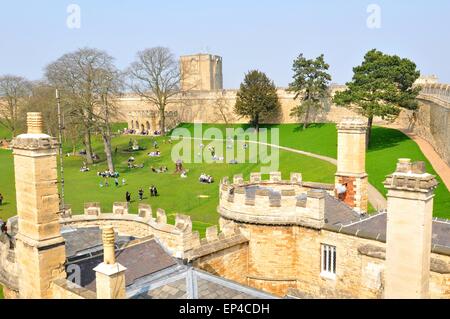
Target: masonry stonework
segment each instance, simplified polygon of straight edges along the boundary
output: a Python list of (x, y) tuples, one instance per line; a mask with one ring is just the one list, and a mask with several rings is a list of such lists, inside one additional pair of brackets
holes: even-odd
[(16, 255), (16, 259), (19, 266), (19, 290), (21, 298), (51, 298), (53, 294), (51, 285), (54, 280), (65, 277), (64, 265), (65, 261), (65, 251), (64, 240), (60, 233), (59, 210), (59, 198), (57, 185), (56, 142), (50, 136), (42, 134), (42, 115), (38, 113), (28, 113), (27, 121), (29, 133), (18, 136), (13, 143), (14, 162), (16, 169), (15, 179), (18, 217), (18, 227)]
[(357, 211), (361, 213), (366, 213), (368, 209), (368, 176), (365, 170), (366, 152), (367, 124), (365, 120), (360, 118), (347, 118), (338, 123), (338, 162), (336, 176), (336, 185), (341, 185), (345, 186), (346, 191), (342, 194), (344, 202)]

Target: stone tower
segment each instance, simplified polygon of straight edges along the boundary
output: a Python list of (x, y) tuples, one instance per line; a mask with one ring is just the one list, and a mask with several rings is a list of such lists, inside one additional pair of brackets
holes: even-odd
[(65, 257), (65, 243), (60, 231), (59, 212), (59, 197), (57, 183), (57, 143), (55, 139), (42, 133), (42, 113), (27, 113), (27, 120), (28, 132), (15, 138), (13, 142), (13, 149), (15, 172), (15, 178), (18, 218), (17, 251), (16, 257), (19, 267), (19, 298), (52, 298), (51, 282), (56, 279), (65, 278), (66, 274), (64, 269)]
[(430, 258), (432, 234), (432, 218), (434, 191), (437, 185), (435, 177), (425, 172), (425, 166), (423, 162), (413, 163), (408, 159), (400, 159), (395, 173), (387, 177), (384, 184), (388, 191), (387, 236), (385, 275), (385, 298), (429, 298)]
[(346, 191), (344, 195), (343, 201), (358, 212), (363, 213), (367, 212), (368, 206), (368, 176), (365, 171), (366, 151), (366, 142), (367, 124), (364, 119), (356, 118), (345, 118), (337, 125), (338, 133), (338, 154), (336, 180), (336, 185), (340, 184), (346, 186)]
[(223, 89), (222, 60), (220, 56), (205, 54), (198, 54), (196, 55), (181, 56), (180, 60), (181, 76), (181, 87), (183, 91), (215, 91)]

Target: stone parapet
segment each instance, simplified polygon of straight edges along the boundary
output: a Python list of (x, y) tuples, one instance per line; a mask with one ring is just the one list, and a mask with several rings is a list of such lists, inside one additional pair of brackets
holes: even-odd
[(392, 190), (419, 192), (427, 193), (435, 189), (438, 185), (436, 178), (432, 175), (425, 172), (425, 166), (424, 162), (417, 162), (413, 163), (410, 159), (400, 159), (397, 165), (397, 171), (387, 177), (384, 183), (385, 188)]
[[(153, 236), (162, 242), (172, 254), (176, 258), (184, 258), (187, 252), (192, 255), (190, 251), (201, 248), (203, 245), (233, 237), (239, 234), (236, 227), (232, 224), (222, 225), (220, 233), (217, 226), (213, 226), (207, 229), (206, 238), (200, 241), (199, 231), (193, 231), (191, 217), (186, 215), (177, 214), (173, 225), (168, 223), (166, 212), (162, 209), (158, 209), (156, 213), (156, 219), (152, 215), (150, 205), (142, 204), (139, 208), (140, 213), (136, 215), (132, 214), (105, 213), (101, 214), (89, 214), (88, 210), (93, 203), (86, 203), (87, 210), (85, 215), (74, 215), (61, 218), (61, 225), (75, 228), (112, 226), (117, 232), (138, 238)], [(93, 205), (97, 207), (98, 202)]]
[(353, 131), (357, 131), (363, 133), (365, 133), (367, 129), (367, 122), (365, 119), (358, 117), (344, 117), (337, 125), (337, 129), (343, 131), (348, 131), (346, 130)]
[[(378, 246), (367, 244), (362, 246), (358, 247), (358, 252), (362, 255), (383, 260), (387, 259), (386, 258), (386, 249)], [(430, 271), (440, 274), (450, 274), (450, 264), (449, 262), (439, 258), (434, 258), (432, 257), (430, 261)]]
[(65, 279), (60, 279), (53, 281), (53, 285), (54, 297), (56, 299), (97, 299), (96, 293), (80, 286), (79, 286), (72, 282)]
[(238, 221), (246, 223), (272, 225), (301, 225), (314, 228), (322, 228), (324, 224), (324, 206), (325, 190), (306, 188), (303, 185), (301, 174), (296, 173), (292, 173), (290, 181), (282, 181), (280, 172), (274, 172), (270, 174), (270, 179), (262, 181), (260, 173), (252, 173), (249, 181), (243, 181), (242, 175), (238, 175), (233, 178), (233, 184), (230, 183), (228, 179), (224, 179), (220, 186), (220, 200), (218, 210), (219, 214), (225, 219)]

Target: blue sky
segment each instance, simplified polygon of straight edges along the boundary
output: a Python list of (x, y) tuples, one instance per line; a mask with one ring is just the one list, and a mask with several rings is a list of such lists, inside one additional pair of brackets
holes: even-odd
[[(85, 46), (94, 47), (105, 50), (115, 57), (118, 68), (125, 68), (133, 59), (136, 52), (144, 48), (156, 46), (167, 46), (177, 55), (205, 52), (221, 55), (224, 60), (224, 84), (226, 88), (237, 88), (246, 71), (256, 68), (267, 73), (278, 86), (286, 86), (291, 79), (292, 61), (300, 52), (311, 58), (324, 53), (335, 83), (344, 83), (352, 78), (352, 67), (361, 63), (364, 53), (373, 48), (413, 59), (423, 74), (436, 74), (442, 82), (450, 83), (450, 1), (388, 0), (359, 0), (279, 1), (257, 0), (198, 1), (174, 0), (156, 1), (70, 0), (8, 1), (2, 0), (0, 4), (0, 74), (10, 73), (24, 76), (34, 80), (41, 77), (45, 66), (66, 52)], [(78, 4), (81, 9), (81, 29), (68, 29), (66, 22), (68, 17), (67, 8), (69, 4)], [(381, 29), (367, 28), (367, 9), (370, 4), (377, 4), (381, 10)]]

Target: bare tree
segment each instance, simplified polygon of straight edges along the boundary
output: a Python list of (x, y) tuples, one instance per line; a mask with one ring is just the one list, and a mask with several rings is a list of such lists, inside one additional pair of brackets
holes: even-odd
[(0, 124), (6, 128), (11, 132), (13, 137), (15, 136), (20, 126), (21, 122), (23, 122), (22, 109), (26, 104), (31, 92), (31, 83), (23, 77), (11, 75), (0, 76)]
[(94, 118), (96, 127), (99, 131), (102, 137), (108, 166), (110, 172), (115, 172), (112, 153), (112, 144), (111, 142), (112, 138), (110, 121), (112, 115), (116, 116), (119, 112), (117, 105), (109, 101), (115, 101), (107, 97), (116, 95), (121, 91), (122, 87), (121, 75), (116, 69), (109, 69), (107, 70), (99, 70), (104, 74), (100, 77), (102, 78), (101, 87), (102, 96), (101, 105), (95, 109), (95, 113)]
[(143, 99), (149, 102), (158, 109), (160, 116), (160, 127), (163, 134), (165, 133), (165, 112), (168, 105), (175, 102), (175, 97), (180, 91), (180, 85), (181, 75), (179, 66), (174, 56), (168, 48), (160, 47), (156, 47), (137, 52), (136, 60), (131, 64), (127, 71), (130, 87), (134, 93), (138, 95)]
[(115, 110), (109, 106), (107, 114), (104, 111), (104, 106), (108, 96), (115, 96), (118, 92), (120, 79), (118, 71), (113, 63), (114, 59), (104, 51), (88, 48), (83, 48), (71, 53), (66, 54), (51, 64), (46, 67), (46, 78), (53, 86), (62, 91), (61, 96), (68, 115), (74, 123), (80, 124), (83, 129), (83, 142), (86, 148), (86, 157), (89, 164), (93, 164), (93, 155), (91, 139), (93, 133), (100, 131), (103, 138), (106, 133), (109, 137), (104, 141), (109, 170), (114, 172), (114, 167), (111, 154), (109, 120), (114, 114)]
[(47, 83), (42, 81), (38, 81), (33, 83), (32, 82), (31, 95), (22, 111), (23, 115), (21, 117), (25, 118), (25, 112), (37, 111), (41, 112), (44, 119), (44, 122), (46, 133), (52, 136), (57, 136), (58, 120), (56, 107), (55, 100), (55, 90)]
[(218, 121), (222, 121), (226, 124), (229, 124), (230, 120), (231, 118), (232, 120), (233, 110), (232, 106), (229, 105), (227, 101), (223, 96), (219, 96), (215, 101), (214, 110), (217, 120)]

